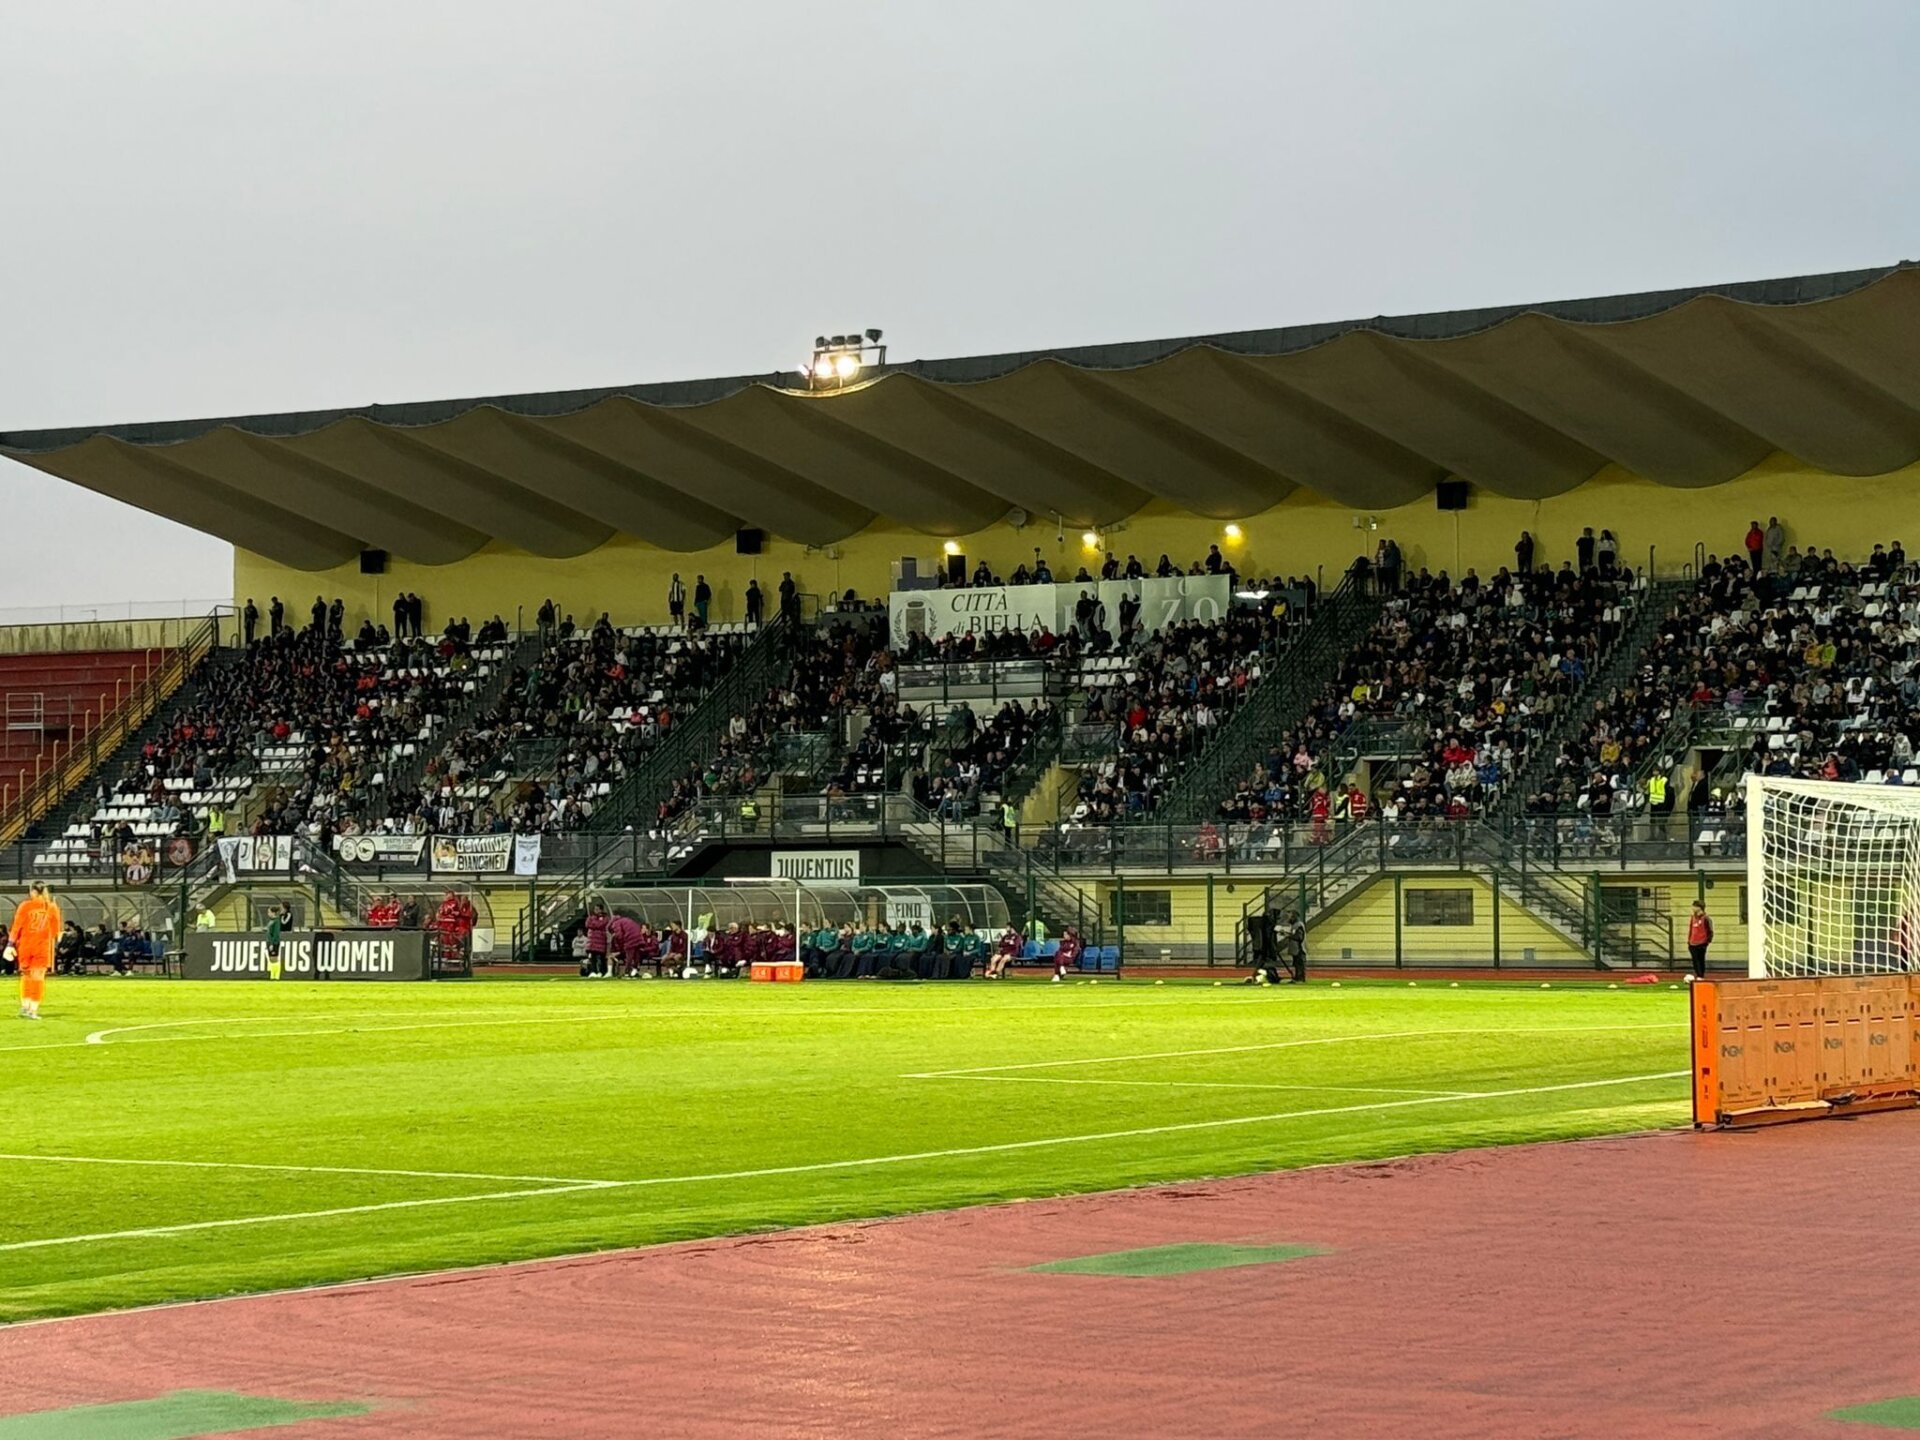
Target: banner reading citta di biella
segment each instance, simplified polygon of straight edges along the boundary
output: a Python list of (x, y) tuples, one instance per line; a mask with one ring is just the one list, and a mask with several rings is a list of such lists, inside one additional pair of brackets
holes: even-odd
[(343, 930), (318, 932), (289, 930), (282, 935), (277, 955), (269, 955), (266, 934), (258, 931), (234, 934), (194, 933), (187, 935), (182, 972), (186, 979), (410, 981), (430, 979), (429, 935), (419, 930)]

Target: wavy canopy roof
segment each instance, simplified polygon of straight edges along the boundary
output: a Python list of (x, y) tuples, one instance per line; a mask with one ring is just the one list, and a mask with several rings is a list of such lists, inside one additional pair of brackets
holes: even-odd
[(1920, 460), (1920, 268), (1906, 263), (1870, 270), (1627, 296), (893, 365), (840, 394), (791, 391), (792, 373), (633, 387), (0, 435), (0, 453), (303, 570), (334, 566), (371, 547), (429, 565), (459, 561), (495, 537), (542, 556), (572, 557), (623, 531), (674, 551), (707, 548), (747, 525), (812, 545), (839, 541), (881, 515), (936, 536), (974, 531), (1018, 508), (1096, 527), (1124, 517), (1154, 497), (1221, 520), (1261, 512), (1301, 485), (1358, 508), (1395, 507), (1453, 476), (1515, 498), (1570, 490), (1612, 462), (1665, 485), (1695, 487), (1729, 481), (1777, 450), (1835, 474), (1880, 474)]

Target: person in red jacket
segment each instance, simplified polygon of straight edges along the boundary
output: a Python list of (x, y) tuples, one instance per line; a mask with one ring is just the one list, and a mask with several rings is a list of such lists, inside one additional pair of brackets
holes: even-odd
[(1694, 900), (1689, 918), (1687, 940), (1693, 975), (1703, 979), (1707, 973), (1707, 951), (1713, 937), (1713, 928), (1702, 901)]
[(612, 916), (608, 930), (609, 952), (618, 968), (623, 970), (630, 977), (637, 973), (636, 955), (642, 926), (629, 916), (616, 914)]
[(1068, 924), (1064, 929), (1056, 953), (1056, 969), (1052, 982), (1059, 983), (1071, 969), (1077, 969), (1085, 947), (1077, 928)]
[(996, 943), (985, 970), (985, 978), (990, 979), (1002, 978), (1008, 965), (1022, 954), (1025, 946), (1025, 937), (1016, 925), (1010, 925)]
[(1752, 573), (1757, 575), (1761, 572), (1763, 565), (1763, 554), (1765, 542), (1765, 533), (1756, 518), (1751, 523), (1743, 542), (1748, 555)]
[(589, 904), (584, 926), (586, 941), (586, 953), (581, 970), (582, 977), (605, 978), (609, 972), (608, 954), (612, 919), (603, 900), (595, 898)]

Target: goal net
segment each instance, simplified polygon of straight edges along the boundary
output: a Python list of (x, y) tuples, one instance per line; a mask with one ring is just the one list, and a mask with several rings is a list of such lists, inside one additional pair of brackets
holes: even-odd
[(1752, 776), (1747, 779), (1749, 974), (1756, 977), (1805, 977), (1907, 973), (1920, 969), (1920, 789)]

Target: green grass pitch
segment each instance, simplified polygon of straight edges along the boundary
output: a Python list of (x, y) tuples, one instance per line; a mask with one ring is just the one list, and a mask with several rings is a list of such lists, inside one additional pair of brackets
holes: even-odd
[(1134, 1184), (1677, 1124), (1686, 1114), (1686, 998), (1670, 989), (1372, 984), (1261, 990), (1190, 983), (920, 986), (533, 981), (391, 986), (98, 980), (53, 982), (45, 1022), (0, 1028), (6, 1135), (0, 1159), (0, 1321)]

